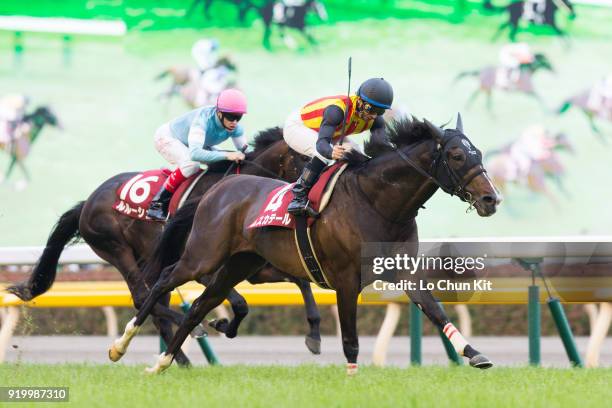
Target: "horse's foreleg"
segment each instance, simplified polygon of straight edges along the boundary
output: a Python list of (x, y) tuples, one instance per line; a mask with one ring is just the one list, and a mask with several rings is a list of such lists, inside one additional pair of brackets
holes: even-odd
[(459, 331), (449, 320), (445, 313), (435, 300), (430, 290), (418, 290), (406, 291), (411, 300), (421, 309), (433, 324), (440, 329), (451, 343), (458, 354), (466, 357), (470, 359), (470, 365), (477, 368), (485, 369), (491, 367), (492, 363), (487, 357), (480, 353), (471, 346)]
[[(159, 332), (161, 337), (166, 345), (170, 342), (173, 337), (173, 333), (171, 324), (169, 320), (165, 319), (159, 317), (154, 315), (153, 318), (153, 322)], [(178, 365), (187, 367), (190, 366), (190, 362), (188, 358), (181, 349), (179, 350), (175, 358)], [(169, 295), (165, 295), (163, 300), (164, 304), (169, 302)]]
[(347, 374), (352, 375), (356, 374), (358, 369), (357, 360), (359, 350), (359, 346), (357, 334), (356, 319), (357, 300), (359, 291), (358, 288), (358, 282), (349, 282), (347, 287), (338, 288), (336, 292), (342, 337), (342, 341), (344, 354), (347, 360)]
[(481, 91), (481, 88), (479, 87), (471, 94), (467, 102), (466, 103), (466, 108), (469, 108), (475, 101), (479, 95)]
[(306, 310), (307, 320), (309, 325), (310, 331), (306, 336), (305, 343), (308, 349), (314, 354), (320, 354), (321, 349), (320, 323), (321, 319), (320, 314), (311, 289), (310, 282), (302, 279), (293, 278), (292, 280), (299, 288), (301, 292)]
[(123, 335), (115, 341), (109, 350), (109, 358), (113, 361), (119, 360), (126, 351), (132, 338), (136, 335), (142, 325), (148, 316), (152, 311), (156, 303), (166, 294), (175, 288), (183, 284), (192, 279), (190, 274), (182, 273), (173, 273), (173, 269), (178, 269), (178, 264), (177, 267), (171, 266), (165, 268), (156, 284), (152, 288), (150, 293), (134, 318), (127, 323)]
[[(194, 302), (184, 322), (179, 328), (171, 342), (168, 345), (168, 351), (160, 355), (158, 361), (154, 366), (146, 371), (150, 373), (159, 373), (168, 367), (189, 333), (209, 312), (220, 304), (229, 294), (235, 285), (249, 276), (262, 266), (264, 261), (260, 257), (255, 258), (250, 254), (243, 255), (234, 255), (235, 258), (231, 258), (226, 265), (219, 270), (214, 280)], [(203, 275), (211, 274), (213, 269), (207, 268), (201, 271)]]

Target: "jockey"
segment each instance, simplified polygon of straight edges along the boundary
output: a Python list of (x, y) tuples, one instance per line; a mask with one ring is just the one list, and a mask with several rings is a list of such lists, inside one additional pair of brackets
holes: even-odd
[(608, 117), (612, 119), (612, 74), (610, 74), (596, 83), (589, 92), (587, 103), (587, 107), (601, 117), (604, 118)]
[(359, 88), (356, 95), (348, 96), (339, 95), (326, 97), (312, 101), (290, 115), (284, 124), (283, 135), (285, 140), (290, 147), (300, 153), (313, 158), (305, 167), (300, 177), (292, 189), (294, 197), (288, 208), (288, 212), (294, 215), (301, 215), (311, 211), (308, 206), (308, 192), (317, 180), (320, 173), (330, 161), (342, 159), (350, 149), (359, 149), (359, 145), (347, 138), (344, 145), (338, 144), (345, 129), (345, 135), (357, 134), (367, 130), (371, 131), (372, 137), (385, 137), (385, 123), (382, 116), (391, 106), (393, 99), (393, 91), (391, 85), (382, 78), (371, 78), (364, 82)]
[(527, 43), (513, 43), (505, 45), (500, 49), (499, 56), (499, 60), (501, 67), (497, 76), (497, 81), (498, 85), (504, 88), (508, 88), (512, 85), (518, 83), (522, 68), (534, 62), (535, 60), (535, 56)]
[(222, 152), (212, 148), (231, 137), (236, 149), (245, 150), (247, 143), (243, 128), (238, 123), (247, 111), (247, 101), (245, 96), (242, 92), (235, 89), (228, 89), (220, 93), (215, 106), (205, 106), (191, 111), (161, 126), (156, 132), (154, 139), (156, 149), (170, 164), (178, 166), (167, 179), (160, 190), (155, 196), (148, 209), (147, 215), (154, 220), (166, 220), (171, 196), (179, 185), (189, 177), (197, 173), (201, 164), (206, 171), (206, 164), (224, 160), (229, 160), (237, 162), (244, 160), (245, 156), (243, 152)]
[(213, 38), (214, 39), (201, 39), (195, 42), (192, 48), (191, 53), (201, 73), (215, 66), (217, 62), (218, 58), (218, 54), (219, 44), (217, 40)]
[(546, 10), (546, 0), (528, 0), (524, 1), (522, 18), (528, 21), (532, 22), (536, 24), (542, 24), (544, 21), (544, 14)]
[(29, 100), (25, 95), (19, 94), (8, 94), (0, 97), (0, 143), (6, 144), (10, 144), (17, 138), (16, 131), (17, 128), (23, 119)]

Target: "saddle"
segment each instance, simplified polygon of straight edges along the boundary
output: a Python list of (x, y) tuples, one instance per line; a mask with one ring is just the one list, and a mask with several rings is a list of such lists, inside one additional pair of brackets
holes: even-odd
[[(117, 199), (112, 208), (125, 215), (135, 219), (153, 221), (146, 214), (148, 208), (153, 198), (162, 186), (171, 173), (170, 169), (155, 169), (142, 172), (134, 176), (120, 186), (116, 191)], [(196, 183), (205, 173), (201, 168), (197, 173), (185, 180), (174, 193), (170, 202), (169, 209), (170, 216), (174, 215), (179, 208), (183, 205)]]

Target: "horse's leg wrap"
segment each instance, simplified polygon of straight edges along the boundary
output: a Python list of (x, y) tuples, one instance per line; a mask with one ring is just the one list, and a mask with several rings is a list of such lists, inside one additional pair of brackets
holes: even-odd
[(456, 352), (461, 356), (465, 356), (464, 352), (467, 345), (468, 347), (468, 343), (467, 341), (453, 324), (449, 322), (443, 328), (443, 332), (445, 336), (446, 336), (453, 346)]
[(128, 322), (125, 329), (123, 335), (119, 339), (115, 340), (113, 344), (109, 350), (109, 358), (113, 361), (117, 361), (124, 355), (131, 340), (139, 331), (140, 327), (135, 325), (136, 318), (135, 317)]

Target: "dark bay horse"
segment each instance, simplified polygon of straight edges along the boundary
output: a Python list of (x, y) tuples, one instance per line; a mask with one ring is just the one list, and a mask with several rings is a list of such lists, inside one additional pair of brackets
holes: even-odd
[[(89, 244), (96, 254), (118, 269), (127, 283), (136, 308), (140, 307), (148, 294), (149, 288), (141, 271), (145, 262), (150, 256), (157, 237), (161, 234), (163, 227), (161, 223), (132, 219), (112, 209), (116, 196), (116, 190), (126, 181), (138, 174), (131, 172), (117, 175), (106, 181), (92, 193), (88, 199), (79, 203), (62, 215), (52, 230), (43, 253), (28, 281), (6, 288), (23, 300), (30, 300), (47, 291), (55, 280), (58, 260), (65, 246), (81, 237)], [(255, 139), (255, 151), (248, 154), (245, 162), (241, 167), (241, 173), (275, 177), (290, 181), (296, 180), (308, 159), (291, 150), (282, 139), (282, 132), (278, 127), (261, 132)], [(320, 319), (308, 282), (289, 278), (298, 285), (304, 294), (310, 331), (307, 337), (307, 345), (312, 352), (318, 353), (320, 349), (319, 323)], [(169, 296), (155, 306), (155, 323), (167, 345), (172, 337), (171, 323), (180, 324), (185, 316), (168, 308)], [(215, 328), (226, 333), (227, 337), (234, 337), (240, 322), (248, 312), (246, 301), (235, 291), (228, 296), (235, 316), (230, 325), (223, 321), (215, 322)], [(201, 178), (190, 194), (190, 199), (196, 200), (223, 177), (229, 162), (220, 162), (209, 167), (208, 174)], [(270, 267), (262, 270), (259, 276), (253, 276), (254, 282), (275, 282), (287, 280), (284, 274)], [(187, 365), (188, 359), (182, 354), (176, 361)], [(201, 282), (207, 284), (206, 279)]]
[(9, 165), (4, 175), (5, 180), (9, 178), (16, 165), (21, 169), (28, 182), (30, 180), (30, 176), (25, 166), (24, 161), (30, 151), (32, 146), (37, 140), (42, 130), (47, 124), (61, 129), (60, 123), (55, 113), (48, 106), (40, 106), (31, 113), (24, 115), (22, 121), (17, 126), (15, 133), (18, 137), (7, 143), (0, 143), (0, 149), (5, 150), (10, 156)]
[[(373, 276), (361, 275), (361, 245), (367, 242), (396, 242), (408, 246), (408, 256), (415, 256), (418, 250), (417, 211), (440, 188), (475, 207), (480, 216), (489, 216), (495, 213), (500, 200), (482, 164), (482, 154), (464, 135), (460, 118), (455, 129), (442, 130), (428, 122), (404, 119), (391, 125), (389, 142), (372, 140), (366, 145), (366, 152), (373, 158), (346, 170), (340, 177), (331, 201), (311, 230), (315, 250), (331, 286), (336, 290), (344, 353), (348, 362), (347, 371), (350, 375), (357, 371), (358, 339), (356, 329), (356, 314), (358, 294), (373, 281)], [(168, 367), (188, 334), (207, 314), (222, 301), (236, 284), (252, 275), (267, 262), (296, 277), (305, 278), (307, 275), (298, 256), (292, 230), (276, 228), (246, 229), (257, 216), (269, 193), (284, 183), (278, 181), (250, 176), (231, 176), (220, 182), (203, 197), (196, 211), (185, 249), (177, 263), (167, 266), (176, 259), (176, 254), (164, 253), (164, 235), (145, 273), (160, 277), (138, 314), (128, 323), (122, 336), (112, 344), (109, 354), (123, 353), (158, 299), (185, 282), (214, 273), (215, 279), (195, 301), (185, 321), (151, 372), (159, 372)], [(436, 326), (444, 331), (458, 353), (470, 359), (471, 366), (488, 369), (492, 364), (489, 359), (474, 349), (454, 327), (428, 290), (420, 289), (405, 291)], [(424, 278), (417, 274), (409, 275), (408, 279)], [(218, 238), (213, 241), (205, 238), (211, 234)]]
[(483, 8), (498, 12), (508, 11), (509, 17), (508, 21), (501, 24), (493, 38), (495, 39), (501, 34), (504, 29), (510, 27), (509, 37), (511, 41), (515, 41), (521, 20), (526, 20), (529, 24), (540, 25), (550, 26), (558, 36), (564, 36), (568, 35), (558, 27), (556, 23), (556, 13), (559, 7), (569, 12), (570, 18), (574, 19), (576, 15), (573, 4), (570, 0), (554, 0), (532, 1), (514, 1), (507, 5), (502, 7), (494, 6), (490, 0), (486, 0), (483, 4)]
[(314, 12), (322, 22), (327, 20), (327, 13), (325, 7), (320, 1), (314, 0), (304, 0), (298, 5), (289, 5), (277, 0), (267, 0), (258, 10), (262, 18), (265, 28), (263, 40), (263, 44), (266, 49), (271, 49), (270, 39), (272, 31), (273, 24), (278, 26), (280, 35), (285, 41), (292, 48), (285, 33), (285, 28), (292, 28), (300, 32), (306, 39), (310, 45), (316, 45), (318, 41), (308, 32), (306, 18), (309, 12)]

